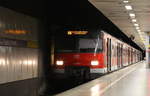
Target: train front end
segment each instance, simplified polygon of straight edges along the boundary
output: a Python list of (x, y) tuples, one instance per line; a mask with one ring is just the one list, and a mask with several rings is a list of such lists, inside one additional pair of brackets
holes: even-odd
[(79, 77), (83, 77), (88, 78), (93, 75), (98, 74), (105, 73), (106, 71), (104, 61), (103, 42), (103, 33), (101, 32), (90, 33), (86, 31), (84, 35), (82, 32), (84, 31), (68, 31), (66, 35), (63, 36), (65, 37), (59, 37), (56, 41), (55, 50), (56, 48), (55, 55), (55, 72), (61, 74), (62, 74), (68, 77), (73, 77), (71, 76)]

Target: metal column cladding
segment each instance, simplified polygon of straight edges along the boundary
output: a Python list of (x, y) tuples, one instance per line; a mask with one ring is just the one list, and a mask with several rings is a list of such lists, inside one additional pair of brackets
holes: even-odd
[(34, 48), (38, 48), (38, 42), (34, 41), (30, 41), (20, 40), (12, 39), (4, 38), (0, 38), (0, 45), (3, 46), (7, 46), (20, 47), (25, 47)]
[(37, 34), (38, 28), (37, 26), (38, 24), (36, 19), (32, 17), (21, 14), (6, 8), (0, 7), (0, 13), (1, 11), (0, 18), (0, 84), (16, 81), (34, 78), (38, 77), (38, 53)]
[(7, 46), (0, 46), (0, 78), (1, 76), (0, 81), (1, 84), (4, 83), (15, 81), (27, 79), (32, 78), (36, 78), (38, 74), (37, 72), (38, 68), (37, 65), (38, 67), (38, 49), (28, 48), (11, 47)]
[(29, 40), (33, 41), (37, 40), (38, 22), (37, 22), (38, 20), (32, 17), (22, 14), (16, 12), (6, 8), (0, 7), (0, 13), (1, 11), (0, 18), (0, 37), (4, 37), (9, 38), (23, 40)]
[(3, 46), (9, 46), (22, 47), (26, 47), (27, 45), (27, 41), (22, 40), (18, 40), (5, 38), (0, 38), (0, 45)]

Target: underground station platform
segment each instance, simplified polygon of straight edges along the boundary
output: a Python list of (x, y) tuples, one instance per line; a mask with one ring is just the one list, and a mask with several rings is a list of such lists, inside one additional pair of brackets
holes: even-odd
[(55, 96), (150, 96), (150, 70), (147, 65), (145, 61), (140, 61), (142, 62), (139, 62), (130, 66), (115, 72), (109, 74), (88, 82), (86, 83), (71, 89), (61, 93), (54, 95)]

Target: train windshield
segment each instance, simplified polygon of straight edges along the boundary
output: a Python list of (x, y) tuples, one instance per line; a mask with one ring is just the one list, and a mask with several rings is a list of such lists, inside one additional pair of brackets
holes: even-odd
[(100, 35), (100, 34), (98, 35), (93, 37), (87, 36), (72, 36), (60, 37), (55, 40), (55, 52), (66, 52), (64, 53), (69, 52), (82, 52), (80, 53), (89, 52), (96, 52), (94, 53), (101, 52), (103, 50), (103, 46), (102, 48), (103, 42), (101, 41), (103, 41)]
[(79, 41), (79, 50), (82, 52), (98, 52), (102, 51), (102, 39), (100, 39), (99, 37), (94, 39), (86, 38), (80, 38)]

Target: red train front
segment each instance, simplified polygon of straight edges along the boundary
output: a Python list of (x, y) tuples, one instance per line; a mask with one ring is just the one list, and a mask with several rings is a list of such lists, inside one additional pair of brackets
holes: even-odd
[(65, 37), (59, 37), (59, 39), (56, 39), (56, 45), (57, 43), (55, 50), (56, 48), (55, 57), (55, 72), (60, 73), (62, 73), (68, 76), (87, 76), (87, 77), (92, 73), (105, 73), (106, 71), (106, 70), (104, 62), (103, 44), (103, 33), (101, 32), (96, 32), (93, 34), (92, 32), (92, 34), (86, 31), (67, 31)]

